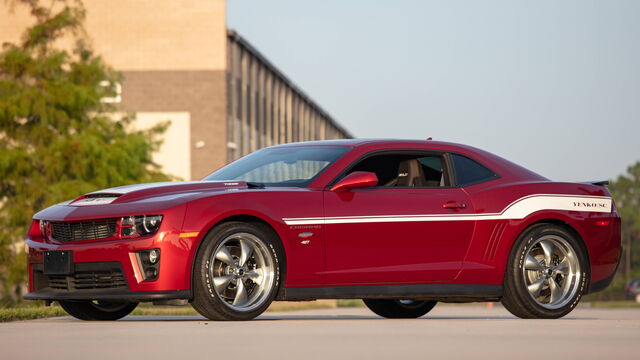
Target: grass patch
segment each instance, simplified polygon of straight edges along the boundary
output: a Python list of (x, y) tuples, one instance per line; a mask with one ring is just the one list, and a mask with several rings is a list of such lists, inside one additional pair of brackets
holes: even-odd
[(630, 301), (593, 301), (590, 303), (592, 308), (640, 308), (640, 303), (634, 301), (628, 300)]
[[(190, 316), (199, 315), (190, 305), (176, 306), (155, 306), (149, 303), (145, 303), (140, 305), (133, 311), (132, 315), (149, 316)], [(281, 301), (273, 302), (270, 307), (265, 311), (269, 312), (280, 312), (302, 310), (315, 309), (336, 308), (335, 301), (327, 301), (321, 300), (319, 301), (291, 302)]]
[[(277, 301), (272, 303), (270, 307), (265, 311), (269, 312), (281, 312), (316, 309), (327, 309), (339, 307), (364, 307), (364, 303), (360, 300), (319, 300), (315, 301), (296, 301), (292, 302), (284, 301)], [(199, 315), (190, 305), (180, 306), (154, 306), (150, 304), (142, 304), (131, 314), (146, 316), (150, 315), (161, 316), (182, 316)]]
[(282, 301), (273, 302), (267, 310), (268, 312), (291, 311), (299, 310), (318, 309), (335, 308), (336, 304), (335, 300), (318, 300), (314, 301), (292, 302)]
[[(24, 306), (0, 309), (0, 322), (35, 319), (64, 316), (68, 316), (66, 312), (60, 307), (56, 305), (48, 307), (41, 305), (29, 306), (30, 302), (24, 305)], [(281, 301), (273, 302), (266, 312), (280, 312), (315, 309), (327, 309), (339, 307), (363, 307), (364, 303), (360, 300), (319, 300), (315, 301), (293, 302)], [(133, 311), (131, 315), (146, 316), (196, 316), (200, 315), (189, 305), (179, 306), (154, 306), (149, 303), (142, 303)]]
[(20, 320), (26, 320), (43, 318), (63, 316), (67, 315), (65, 311), (61, 308), (57, 306), (52, 306), (50, 307), (27, 307), (0, 309), (0, 322), (4, 322)]
[(130, 315), (149, 316), (194, 316), (199, 314), (190, 306), (138, 306)]
[[(21, 320), (27, 320), (63, 316), (69, 316), (61, 307), (54, 305), (49, 307), (41, 306), (31, 306), (27, 305), (18, 307), (0, 309), (0, 322), (5, 322)], [(149, 303), (142, 303), (134, 310), (131, 315), (146, 316), (196, 316), (200, 315), (189, 305), (179, 306), (154, 306)], [(319, 301), (297, 302), (275, 302), (266, 310), (269, 312), (279, 312), (301, 310), (313, 309), (336, 308), (335, 301), (330, 301), (321, 300)]]
[(341, 300), (337, 300), (337, 307), (343, 308), (356, 307), (365, 307), (365, 305), (363, 301), (359, 299), (343, 299)]

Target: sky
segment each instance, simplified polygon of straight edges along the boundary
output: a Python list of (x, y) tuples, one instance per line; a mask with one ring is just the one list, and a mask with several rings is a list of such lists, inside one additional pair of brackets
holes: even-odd
[(640, 160), (640, 1), (520, 1), (516, 0), (494, 1), (325, 0), (321, 1), (281, 0), (228, 0), (227, 13), (228, 27), (237, 31), (357, 138), (383, 138), (432, 139), (469, 144), (497, 154), (557, 181), (582, 181), (612, 179), (625, 172), (628, 166)]

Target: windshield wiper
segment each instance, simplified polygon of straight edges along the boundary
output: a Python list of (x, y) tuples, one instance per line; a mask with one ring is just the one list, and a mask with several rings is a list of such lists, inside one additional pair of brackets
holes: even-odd
[(260, 189), (265, 188), (265, 184), (256, 182), (246, 182), (248, 188), (258, 188)]

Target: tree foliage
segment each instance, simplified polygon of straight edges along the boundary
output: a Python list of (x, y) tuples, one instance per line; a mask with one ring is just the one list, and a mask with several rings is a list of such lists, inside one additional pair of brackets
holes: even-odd
[(121, 110), (101, 100), (114, 94), (114, 84), (121, 79), (121, 75), (106, 65), (104, 61), (91, 50), (82, 26), (86, 11), (79, 0), (13, 0), (11, 6), (26, 6), (35, 20), (35, 24), (25, 30), (19, 43), (4, 43), (0, 55), (0, 289), (4, 298), (18, 298), (26, 276), (24, 255), (20, 241), (26, 233), (33, 214), (43, 208), (96, 189), (127, 184), (168, 179), (151, 160), (152, 151), (160, 144), (154, 139), (165, 130), (167, 124), (145, 131), (131, 131), (129, 125), (132, 120), (131, 116), (121, 116)]
[(622, 237), (623, 253), (619, 268), (612, 284), (604, 291), (587, 295), (586, 300), (625, 300), (625, 286), (628, 280), (640, 277), (640, 181), (640, 161), (627, 168), (627, 173), (620, 175), (617, 179), (610, 182), (609, 189), (614, 198), (617, 209), (622, 219)]
[(631, 262), (626, 267), (633, 268), (639, 266), (640, 254), (640, 162), (637, 163), (629, 167), (626, 174), (620, 175), (615, 181), (611, 182), (609, 187), (615, 200), (618, 211), (622, 219), (622, 228), (623, 244), (628, 248), (624, 249), (629, 252)]

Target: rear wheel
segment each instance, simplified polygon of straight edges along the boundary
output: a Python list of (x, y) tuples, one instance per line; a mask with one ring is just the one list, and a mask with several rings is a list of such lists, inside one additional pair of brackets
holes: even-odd
[(61, 307), (70, 315), (81, 320), (105, 321), (112, 320), (117, 320), (128, 315), (137, 307), (138, 303), (134, 302), (101, 301), (59, 301)]
[(218, 226), (206, 236), (196, 257), (193, 282), (194, 294), (192, 305), (200, 314), (212, 320), (249, 320), (259, 315), (266, 310), (275, 297), (279, 286), (280, 274), (280, 250), (277, 237), (272, 230), (261, 224), (237, 222), (228, 222)]
[(422, 316), (429, 312), (435, 306), (437, 302), (435, 301), (400, 299), (363, 299), (363, 301), (368, 308), (379, 316), (387, 318), (417, 318)]
[(513, 314), (522, 318), (558, 318), (564, 316), (573, 310), (581, 298), (589, 279), (588, 262), (585, 250), (579, 240), (564, 227), (551, 224), (539, 224), (525, 231), (516, 242), (510, 256), (505, 277), (502, 304)]

